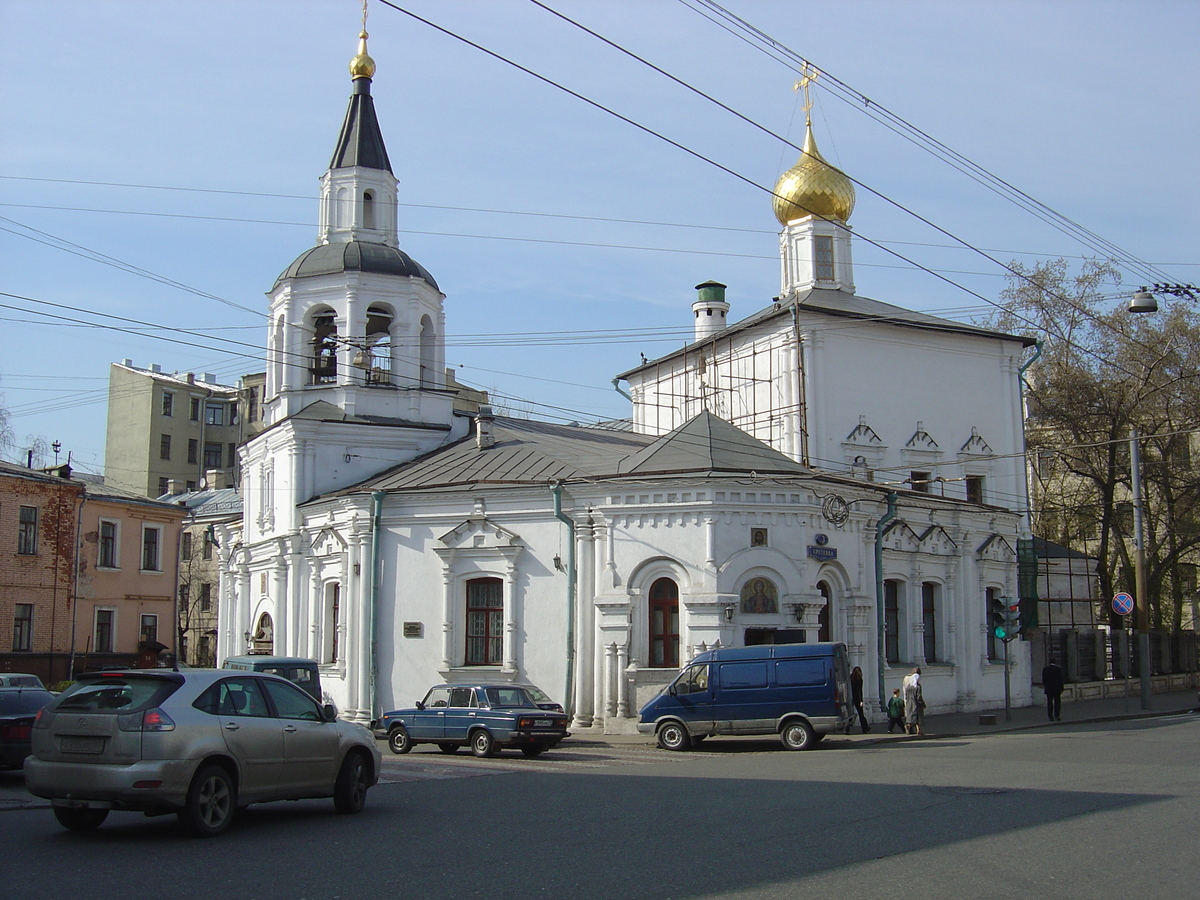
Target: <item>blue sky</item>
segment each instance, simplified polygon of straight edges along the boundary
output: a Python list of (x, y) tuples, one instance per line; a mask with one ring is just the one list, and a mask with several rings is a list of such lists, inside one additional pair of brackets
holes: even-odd
[[(0, 365), (0, 394), (20, 446), (33, 434), (60, 441), (82, 470), (102, 471), (107, 365), (125, 358), (171, 371), (212, 372), (227, 384), (261, 367), (263, 297), (280, 271), (315, 241), (317, 180), (328, 164), (347, 101), (360, 12), (358, 0), (57, 0), (2, 0), (0, 10), (0, 286)], [(628, 415), (629, 405), (609, 384), (613, 375), (686, 342), (695, 284), (714, 278), (728, 285), (733, 319), (750, 315), (779, 292), (777, 229), (767, 189), (797, 152), (525, 0), (396, 0), (400, 5), (736, 171), (744, 181), (389, 7), (370, 0), (370, 51), (379, 66), (372, 90), (401, 195), (401, 246), (433, 273), (447, 296), (448, 359), (461, 380), (495, 391), (499, 406), (535, 416), (584, 420)], [(1193, 39), (1200, 31), (1200, 5), (1193, 2), (802, 2), (727, 0), (721, 5), (859, 93), (1035, 199), (1158, 269), (1156, 279), (1127, 264), (1123, 291), (1148, 280), (1200, 282), (1200, 179), (1193, 149), (1200, 141)], [(1096, 252), (953, 169), (827, 88), (817, 88), (813, 116), (821, 153), (882, 198), (861, 187), (852, 223), (856, 232), (944, 275), (948, 284), (860, 240), (854, 249), (859, 294), (960, 319), (981, 315), (1004, 286), (1003, 270), (915, 220), (893, 201), (1001, 260), (1093, 256)], [(703, 0), (544, 0), (551, 6), (796, 143), (803, 141), (794, 70), (697, 12)], [(191, 332), (121, 333), (78, 324), (93, 311)], [(88, 259), (93, 251), (190, 289), (186, 290)]]

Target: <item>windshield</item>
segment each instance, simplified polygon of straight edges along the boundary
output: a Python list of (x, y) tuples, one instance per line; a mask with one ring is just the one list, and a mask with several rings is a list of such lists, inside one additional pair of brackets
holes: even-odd
[(524, 689), (513, 687), (489, 687), (485, 689), (489, 706), (493, 708), (508, 707), (522, 707), (537, 708), (537, 705)]
[(158, 677), (141, 677), (124, 673), (120, 675), (102, 675), (79, 680), (69, 687), (59, 698), (54, 707), (55, 711), (122, 712), (132, 712), (156, 706), (177, 689), (182, 680), (167, 679)]

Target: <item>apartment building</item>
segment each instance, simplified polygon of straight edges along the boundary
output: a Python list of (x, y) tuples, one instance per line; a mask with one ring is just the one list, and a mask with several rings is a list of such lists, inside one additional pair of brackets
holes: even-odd
[(227, 484), (238, 482), (237, 448), (240, 443), (261, 427), (260, 390), (252, 381), (256, 376), (246, 376), (250, 387), (221, 384), (210, 374), (166, 373), (158, 363), (142, 369), (127, 359), (110, 366), (105, 471), (105, 483), (116, 488), (130, 490), (149, 497), (159, 497), (175, 489), (193, 491), (202, 486), (205, 471), (221, 471)]

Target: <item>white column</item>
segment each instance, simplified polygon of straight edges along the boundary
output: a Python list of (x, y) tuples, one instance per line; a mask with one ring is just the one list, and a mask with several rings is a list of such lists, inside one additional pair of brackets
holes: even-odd
[(616, 650), (617, 682), (617, 693), (616, 714), (617, 718), (627, 718), (629, 714), (629, 702), (628, 697), (629, 689), (626, 671), (628, 660), (629, 646), (627, 642), (617, 646)]
[(443, 571), (444, 586), (442, 636), (443, 645), (442, 652), (442, 671), (448, 671), (452, 666), (454, 657), (453, 648), (454, 592), (453, 579), (449, 568), (447, 565)]
[(507, 569), (505, 581), (505, 593), (507, 600), (504, 605), (504, 663), (501, 671), (510, 672), (517, 672), (517, 614), (516, 610), (517, 600), (517, 575), (516, 566), (510, 561)]
[[(287, 634), (286, 617), (287, 613), (288, 571), (288, 561), (291, 556), (287, 541), (283, 540), (277, 546), (278, 555), (273, 571), (272, 593), (274, 601), (273, 618), (273, 652), (277, 655), (288, 655), (286, 642)], [(255, 631), (253, 625), (250, 631)]]
[(577, 608), (577, 646), (575, 664), (575, 726), (581, 728), (589, 727), (593, 724), (594, 708), (594, 622), (595, 570), (595, 530), (594, 523), (589, 515), (587, 521), (578, 528), (579, 546), (577, 555), (578, 563), (576, 600)]

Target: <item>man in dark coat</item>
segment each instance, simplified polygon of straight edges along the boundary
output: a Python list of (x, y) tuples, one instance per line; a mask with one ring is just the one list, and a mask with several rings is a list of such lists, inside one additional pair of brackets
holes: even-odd
[(1064, 687), (1064, 680), (1063, 673), (1060, 667), (1051, 660), (1042, 670), (1042, 683), (1046, 697), (1048, 718), (1052, 721), (1061, 721), (1061, 697)]

